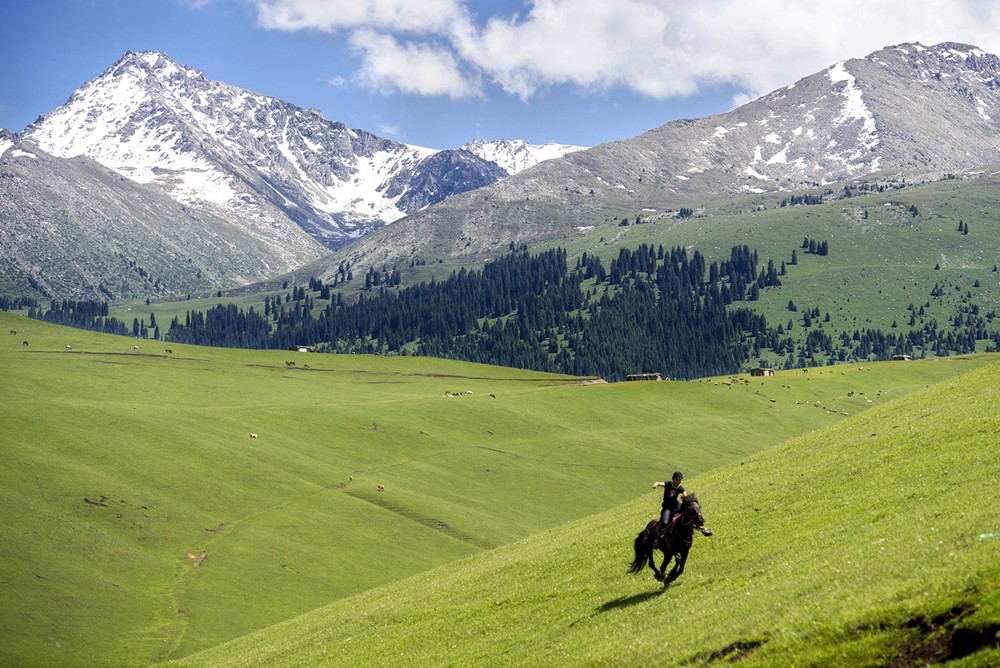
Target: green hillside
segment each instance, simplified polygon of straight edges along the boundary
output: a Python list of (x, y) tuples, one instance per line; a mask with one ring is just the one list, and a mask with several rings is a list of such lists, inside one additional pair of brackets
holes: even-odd
[(696, 538), (685, 575), (665, 591), (648, 573), (638, 577), (625, 574), (634, 535), (656, 509), (655, 494), (495, 550), (352, 598), (183, 661), (182, 665), (242, 666), (357, 665), (651, 665), (664, 661), (675, 665), (808, 666), (912, 666), (952, 660), (948, 665), (986, 666), (1000, 663), (1000, 549), (996, 501), (999, 365), (995, 364), (932, 386), (832, 426), (802, 436), (688, 481), (687, 487), (699, 494), (715, 538)]
[[(4, 378), (4, 400), (0, 405), (1, 495), (3, 611), (0, 627), (0, 665), (147, 665), (192, 654), (328, 604), (530, 536), (558, 535), (566, 524), (639, 498), (628, 520), (603, 519), (626, 533), (657, 506), (648, 486), (678, 468), (695, 477), (752, 455), (836, 422), (943, 380), (991, 363), (986, 355), (912, 363), (851, 365), (759, 378), (735, 377), (689, 382), (590, 384), (584, 379), (432, 359), (201, 348), (94, 334), (0, 313), (0, 364)], [(580, 554), (566, 560), (568, 578), (584, 561), (596, 569), (603, 558)], [(626, 560), (615, 544), (614, 565), (603, 564), (605, 580)], [(716, 493), (705, 501), (710, 518), (719, 513)], [(703, 575), (696, 552), (690, 577)], [(627, 586), (645, 592), (638, 580)]]
[[(583, 259), (598, 258), (608, 270), (623, 249), (684, 247), (690, 256), (697, 252), (709, 263), (727, 261), (735, 244), (744, 245), (759, 255), (758, 269), (781, 268), (780, 286), (764, 285), (755, 301), (734, 301), (731, 308), (749, 308), (765, 316), (774, 337), (748, 334), (762, 348), (733, 366), (748, 369), (762, 363), (778, 368), (885, 359), (900, 351), (918, 358), (1000, 348), (997, 314), (1000, 303), (1000, 231), (994, 212), (1000, 209), (1000, 177), (984, 173), (901, 187), (901, 181), (855, 184), (850, 198), (823, 189), (806, 194), (763, 195), (711, 202), (691, 202), (690, 217), (654, 210), (622, 211), (620, 215), (531, 248), (535, 254), (556, 246), (566, 250), (570, 270)], [(289, 277), (283, 290), (275, 283), (217, 297), (146, 304), (138, 302), (114, 304), (111, 313), (128, 324), (149, 324), (153, 316), (163, 334), (174, 316), (183, 323), (189, 311), (205, 311), (222, 302), (265, 314), (265, 298), (273, 305), (295, 313), (306, 284), (313, 317), (320, 318), (332, 295), (376, 297), (386, 288), (387, 276), (402, 275), (402, 288), (433, 278), (441, 285), (459, 266), (423, 258), (405, 265), (352, 266), (354, 279), (317, 290), (308, 269)], [(613, 380), (623, 376), (622, 368), (597, 368), (579, 342), (581, 326), (572, 321), (581, 311), (545, 312), (541, 322), (572, 323), (537, 328), (522, 341), (538, 341), (519, 351), (519, 360), (502, 359), (504, 364), (569, 371), (581, 368)], [(306, 328), (304, 343), (350, 347), (363, 352), (371, 345), (383, 345), (387, 351), (428, 345), (427, 336), (414, 338), (396, 319), (397, 327), (381, 326), (330, 343), (328, 330)], [(477, 313), (477, 324), (488, 319), (494, 330), (434, 343), (436, 352), (452, 344), (464, 359), (490, 360), (489, 351), (467, 351), (468, 342), (488, 339), (493, 349), (508, 349), (496, 327), (516, 312)], [(613, 312), (602, 300), (617, 293), (621, 285), (589, 278), (582, 285), (588, 306)], [(605, 345), (623, 359), (652, 347), (633, 344), (616, 326), (617, 339)], [(677, 378), (703, 374), (680, 368), (665, 368), (661, 361), (655, 370)], [(828, 254), (809, 253), (808, 242), (823, 244)], [(370, 271), (383, 278), (366, 290)], [(466, 304), (466, 300), (440, 300), (440, 304)], [(352, 314), (341, 312), (343, 322), (352, 322)], [(387, 298), (380, 308), (396, 303)], [(493, 266), (504, 252), (498, 249)]]
[[(743, 243), (758, 251), (763, 265), (771, 258), (778, 266), (785, 261), (787, 272), (780, 287), (762, 290), (759, 301), (748, 304), (766, 317), (772, 326), (794, 324), (788, 333), (801, 346), (810, 331), (820, 331), (833, 337), (871, 328), (894, 333), (921, 330), (929, 324), (951, 329), (958, 314), (965, 320), (974, 305), (990, 330), (996, 330), (995, 318), (1000, 302), (1000, 230), (995, 213), (1000, 207), (1000, 176), (981, 174), (836, 199), (830, 196), (819, 205), (783, 206), (772, 196), (714, 202), (691, 202), (697, 215), (684, 219), (642, 211), (622, 211), (621, 218), (647, 220), (644, 224), (622, 227), (613, 221), (553, 242), (568, 249), (571, 258), (587, 251), (609, 262), (623, 248), (634, 248), (642, 244), (680, 246), (703, 253), (709, 261), (727, 258), (733, 243)], [(804, 238), (829, 242), (829, 255), (807, 254), (801, 247)], [(803, 312), (816, 307), (821, 314), (807, 327), (803, 321)], [(787, 309), (790, 301), (798, 307), (794, 312)], [(797, 264), (790, 264), (795, 251)], [(968, 232), (958, 231), (960, 223)]]

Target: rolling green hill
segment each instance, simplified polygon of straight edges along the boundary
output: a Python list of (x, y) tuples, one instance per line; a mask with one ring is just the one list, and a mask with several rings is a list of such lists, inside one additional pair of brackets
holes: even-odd
[(1000, 662), (1000, 539), (997, 535), (997, 388), (1000, 366), (995, 364), (928, 387), (848, 420), (792, 439), (686, 482), (699, 495), (715, 538), (696, 538), (685, 574), (666, 590), (647, 571), (640, 577), (625, 575), (634, 534), (653, 513), (655, 495), (340, 602), (180, 662), (184, 665), (240, 666), (357, 665), (652, 665), (666, 660), (675, 665), (808, 666), (912, 666), (949, 661), (948, 665), (987, 666)]
[[(403, 580), (407, 589), (436, 590), (447, 585), (437, 574), (409, 581), (403, 579), (466, 558), (511, 544), (530, 537), (568, 536), (565, 525), (637, 499), (623, 523), (621, 510), (589, 520), (627, 534), (659, 505), (647, 488), (677, 467), (694, 476), (752, 459), (752, 455), (834, 424), (943, 380), (990, 364), (986, 355), (901, 364), (849, 365), (762, 378), (732, 377), (690, 382), (589, 384), (586, 379), (416, 357), (387, 357), (197, 348), (100, 335), (0, 313), (0, 356), (5, 396), (0, 408), (2, 567), (1, 665), (146, 665), (190, 655), (339, 600), (351, 601), (376, 587)], [(614, 583), (626, 556), (608, 542), (605, 556), (568, 551), (559, 557), (564, 578), (579, 578), (578, 567), (645, 597), (649, 582)], [(702, 484), (711, 524), (725, 530), (722, 492)], [(720, 542), (699, 543), (689, 578), (704, 577), (702, 549)]]
[[(824, 365), (835, 361), (869, 361), (866, 345), (858, 345), (859, 336), (907, 337), (906, 352), (918, 357), (997, 349), (1000, 330), (996, 320), (1000, 299), (1000, 273), (996, 270), (1000, 249), (1000, 231), (993, 212), (1000, 208), (998, 177), (984, 172), (918, 185), (892, 181), (855, 184), (852, 198), (820, 191), (809, 194), (813, 201), (826, 200), (816, 205), (780, 205), (803, 199), (806, 195), (761, 196), (692, 204), (693, 216), (682, 218), (662, 212), (624, 211), (599, 225), (590, 226), (531, 249), (532, 254), (555, 246), (566, 249), (570, 269), (584, 256), (599, 259), (607, 269), (623, 249), (684, 247), (689, 255), (698, 252), (710, 263), (727, 261), (734, 244), (744, 244), (759, 254), (761, 271), (769, 261), (782, 268), (781, 286), (761, 288), (758, 301), (733, 301), (733, 307), (747, 307), (766, 317), (772, 330), (780, 326), (781, 347), (765, 347), (742, 367), (749, 368), (763, 362), (774, 367)], [(128, 324), (136, 316), (147, 324), (153, 311), (162, 331), (174, 316), (183, 321), (188, 310), (207, 310), (221, 301), (264, 313), (264, 299), (287, 303), (291, 292), (309, 281), (311, 273), (289, 277), (285, 290), (272, 283), (266, 293), (244, 293), (210, 299), (116, 305), (111, 312)], [(390, 271), (399, 268), (405, 286), (434, 277), (440, 282), (459, 266), (433, 263), (424, 265), (381, 268)], [(385, 285), (363, 290), (369, 267), (353, 266), (354, 281), (335, 285), (348, 301), (357, 294), (376, 295)], [(554, 360), (553, 340), (568, 351), (573, 332), (536, 331), (541, 353)], [(582, 285), (592, 305), (616, 287), (590, 279)], [(805, 239), (829, 244), (828, 255), (811, 254), (801, 247)], [(309, 291), (317, 318), (328, 303), (318, 292)], [(655, 368), (669, 375), (685, 375), (679, 370)], [(621, 226), (619, 220), (643, 222)], [(333, 344), (354, 345), (355, 340)]]

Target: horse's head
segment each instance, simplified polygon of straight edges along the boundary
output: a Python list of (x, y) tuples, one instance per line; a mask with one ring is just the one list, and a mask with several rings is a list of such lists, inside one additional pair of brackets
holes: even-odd
[(695, 526), (700, 527), (704, 526), (704, 520), (702, 510), (696, 494), (691, 493), (684, 495), (682, 511), (689, 521), (694, 522)]

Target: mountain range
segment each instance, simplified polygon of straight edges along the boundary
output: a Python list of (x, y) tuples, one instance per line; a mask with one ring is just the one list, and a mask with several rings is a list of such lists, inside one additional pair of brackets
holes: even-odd
[[(283, 273), (389, 223), (457, 193), (487, 185), (540, 161), (579, 147), (529, 144), (522, 141), (473, 142), (460, 149), (435, 150), (396, 142), (325, 119), (322, 113), (206, 78), (202, 72), (173, 61), (161, 52), (129, 52), (100, 75), (75, 91), (64, 105), (42, 116), (18, 136), (5, 133), (0, 152), (8, 174), (0, 215), (9, 233), (1, 248), (9, 290), (27, 285), (46, 294), (124, 296), (205, 289), (209, 279), (215, 286), (237, 284)], [(159, 254), (154, 245), (146, 248), (138, 231), (152, 225), (168, 237), (177, 232), (180, 246), (205, 236), (236, 235), (235, 246), (249, 250), (254, 259), (247, 266), (220, 258), (228, 252), (224, 243), (201, 253), (214, 258), (201, 267), (192, 259), (185, 271), (167, 271), (147, 256)], [(126, 261), (145, 266), (163, 280), (119, 281), (112, 262), (98, 261), (74, 272), (74, 252), (82, 246), (85, 256), (102, 254), (101, 232), (90, 233), (95, 212), (103, 232), (113, 237), (128, 236), (137, 256)], [(83, 200), (118, 197), (157, 202), (157, 221), (122, 210), (95, 210)], [(38, 236), (54, 217), (48, 207), (61, 211), (59, 226), (81, 242), (63, 255), (64, 240), (57, 240), (51, 253), (39, 252)], [(121, 178), (94, 183), (78, 171), (87, 158)], [(193, 217), (203, 223), (197, 235), (175, 220)], [(197, 248), (171, 258), (185, 263)], [(44, 161), (45, 174), (34, 173)], [(304, 233), (320, 247), (310, 247)], [(60, 159), (77, 161), (60, 167)], [(63, 183), (53, 193), (52, 182)]]
[(678, 217), (681, 207), (696, 212), (721, 201), (736, 202), (747, 212), (785, 194), (815, 190), (835, 192), (849, 182), (898, 178), (932, 181), (948, 174), (1000, 163), (1000, 59), (973, 46), (948, 42), (929, 47), (911, 43), (888, 47), (863, 58), (843, 61), (722, 115), (673, 121), (639, 136), (568, 154), (483, 188), (459, 195), (346, 247), (332, 257), (333, 264), (346, 260), (363, 266), (406, 261), (425, 256), (472, 263), (490, 259), (512, 242), (520, 244), (556, 239), (596, 224), (639, 218), (650, 223)]
[(508, 141), (472, 141), (459, 149), (437, 150), (406, 145), (325, 119), (321, 113), (205, 78), (203, 73), (155, 52), (130, 52), (20, 134), (0, 134), (0, 288), (9, 292), (109, 298), (182, 293), (258, 281), (304, 267), (320, 278), (330, 278), (344, 260), (358, 266), (410, 261), (481, 262), (515, 243), (546, 241), (616, 219), (669, 220), (682, 210), (699, 211), (725, 198), (749, 209), (776, 195), (814, 189), (836, 190), (849, 181), (898, 177), (931, 179), (1000, 162), (1000, 59), (973, 46), (948, 42), (929, 47), (912, 43), (888, 47), (863, 58), (846, 60), (722, 115), (673, 121), (640, 136), (589, 148)]

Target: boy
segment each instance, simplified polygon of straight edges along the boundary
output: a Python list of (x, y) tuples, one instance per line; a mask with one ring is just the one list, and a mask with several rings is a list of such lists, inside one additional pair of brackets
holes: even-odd
[[(664, 487), (664, 496), (661, 508), (661, 522), (665, 528), (668, 526), (673, 516), (680, 508), (685, 491), (681, 483), (684, 477), (681, 471), (675, 471), (669, 482), (654, 482), (652, 486), (653, 490), (659, 487)], [(699, 531), (704, 535), (709, 536), (713, 533), (708, 529), (700, 526)]]

